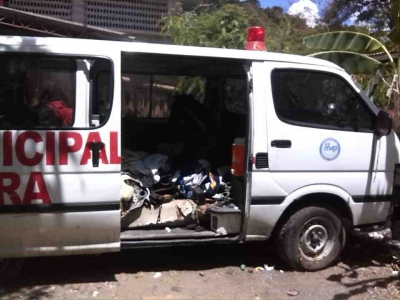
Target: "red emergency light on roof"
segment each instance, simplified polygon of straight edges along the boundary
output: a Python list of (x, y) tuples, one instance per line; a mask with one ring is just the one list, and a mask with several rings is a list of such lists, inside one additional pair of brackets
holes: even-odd
[(257, 26), (253, 27), (248, 28), (248, 35), (246, 45), (246, 50), (253, 50), (264, 51), (266, 50), (265, 43), (265, 32), (264, 28)]

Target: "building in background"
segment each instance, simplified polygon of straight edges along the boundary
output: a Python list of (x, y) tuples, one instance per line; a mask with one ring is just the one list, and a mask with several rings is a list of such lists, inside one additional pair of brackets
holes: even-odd
[[(26, 16), (39, 15), (46, 17), (47, 20), (53, 19), (66, 21), (59, 24), (67, 24), (72, 22), (76, 25), (85, 27), (94, 29), (99, 28), (105, 29), (111, 32), (117, 32), (125, 34), (125, 36), (134, 36), (135, 40), (149, 42), (160, 42), (165, 43), (167, 40), (161, 36), (162, 20), (175, 5), (175, 0), (0, 0), (0, 6), (10, 10), (2, 10), (3, 14), (15, 10), (27, 13)], [(11, 28), (13, 23), (9, 22)], [(27, 26), (20, 26), (22, 29)]]

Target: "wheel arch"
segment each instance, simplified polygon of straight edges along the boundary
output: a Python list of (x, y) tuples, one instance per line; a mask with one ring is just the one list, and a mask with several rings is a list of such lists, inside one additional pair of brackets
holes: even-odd
[(324, 186), (319, 185), (317, 186), (310, 186), (299, 189), (287, 196), (283, 204), (287, 205), (274, 227), (272, 234), (275, 236), (277, 232), (289, 218), (289, 217), (302, 208), (314, 205), (329, 207), (334, 208), (340, 215), (343, 220), (346, 227), (349, 227), (353, 225), (353, 215), (349, 203), (351, 196), (347, 192), (340, 188), (328, 185)]

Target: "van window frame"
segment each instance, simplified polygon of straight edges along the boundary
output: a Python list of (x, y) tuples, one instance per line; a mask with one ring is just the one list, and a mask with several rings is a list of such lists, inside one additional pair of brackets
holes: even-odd
[[(114, 101), (114, 93), (115, 83), (114, 76), (115, 72), (114, 61), (109, 57), (101, 55), (94, 55), (72, 54), (72, 55), (60, 53), (29, 52), (20, 52), (8, 52), (0, 54), (2, 56), (8, 56), (12, 57), (23, 56), (23, 57), (56, 58), (70, 60), (74, 63), (75, 77), (75, 92), (76, 94), (76, 83), (77, 59), (82, 60), (86, 60), (103, 59), (107, 60), (110, 64), (110, 96), (110, 109), (103, 123), (98, 126), (94, 126), (82, 127), (73, 127), (75, 120), (75, 113), (77, 109), (77, 100), (75, 95), (74, 100), (75, 106), (73, 112), (72, 125), (67, 127), (68, 126), (38, 126), (34, 127), (30, 126), (24, 127), (18, 127), (0, 128), (0, 131), (10, 131), (14, 130), (31, 131), (66, 131), (89, 130), (99, 129), (106, 125), (110, 119), (113, 107)], [(90, 93), (89, 101), (90, 107), (93, 100), (92, 97), (94, 96)], [(92, 116), (88, 116), (90, 120)], [(90, 77), (89, 79), (89, 85), (90, 83)]]
[(357, 92), (354, 88), (346, 79), (339, 75), (335, 73), (327, 71), (309, 69), (295, 68), (274, 68), (270, 73), (270, 79), (271, 91), (275, 114), (278, 118), (278, 119), (284, 123), (291, 125), (310, 128), (340, 131), (359, 133), (372, 133), (375, 131), (372, 129), (362, 129), (356, 130), (348, 126), (342, 127), (332, 125), (320, 124), (305, 122), (297, 121), (286, 118), (282, 116), (278, 113), (276, 104), (278, 100), (274, 94), (274, 81), (273, 77), (275, 72), (280, 71), (284, 71), (305, 72), (312, 73), (317, 74), (317, 73), (326, 75), (334, 77), (345, 84), (357, 97), (360, 102), (371, 115), (372, 121), (374, 125), (377, 115), (377, 113), (369, 103), (367, 103), (365, 99), (360, 92)]

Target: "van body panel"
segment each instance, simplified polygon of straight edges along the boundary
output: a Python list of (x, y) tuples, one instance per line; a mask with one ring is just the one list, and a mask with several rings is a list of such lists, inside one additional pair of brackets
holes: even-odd
[[(48, 213), (44, 212), (0, 214), (0, 239), (4, 241), (0, 247), (0, 257), (48, 256), (55, 255), (94, 254), (96, 253), (113, 252), (120, 250), (119, 233), (120, 221), (119, 214), (119, 210), (113, 210), (109, 211), (75, 212), (70, 212)], [(69, 210), (73, 209), (69, 206)]]
[[(326, 73), (341, 79), (356, 93), (360, 93), (358, 87), (352, 82), (350, 77), (343, 71), (323, 66), (305, 66), (292, 63), (270, 62), (258, 63), (253, 63), (254, 69), (254, 127), (253, 156), (257, 157), (257, 153), (268, 153), (268, 168), (259, 168), (255, 165), (253, 170), (250, 217), (247, 235), (270, 235), (281, 215), (292, 202), (312, 193), (328, 193), (339, 196), (348, 203), (353, 217), (353, 226), (366, 224), (384, 222), (389, 214), (390, 206), (390, 197), (393, 187), (394, 167), (399, 155), (396, 149), (397, 138), (393, 132), (389, 136), (378, 138), (371, 132), (358, 132), (342, 130), (327, 129), (304, 125), (289, 124), (281, 120), (277, 113), (273, 97), (272, 74), (274, 70), (297, 70)], [(331, 160), (323, 158), (321, 152), (322, 143), (328, 139), (332, 139), (340, 142), (340, 155)], [(290, 147), (276, 147), (275, 141), (290, 141)], [(371, 113), (376, 114), (378, 109), (371, 109)], [(362, 96), (359, 101), (365, 101)]]
[[(51, 255), (84, 254), (118, 251), (120, 247), (120, 213), (119, 209), (120, 193), (120, 160), (121, 150), (119, 146), (120, 136), (120, 52), (104, 47), (96, 47), (97, 42), (88, 47), (81, 47), (70, 40), (59, 40), (60, 43), (47, 43), (45, 39), (28, 39), (17, 37), (7, 37), (7, 41), (12, 41), (13, 46), (7, 46), (7, 42), (0, 46), (0, 56), (4, 54), (29, 59), (32, 54), (39, 58), (69, 59), (75, 62), (75, 98), (74, 121), (72, 128), (28, 128), (0, 130), (0, 146), (3, 160), (0, 173), (3, 188), (13, 184), (14, 191), (3, 191), (0, 209), (0, 237), (3, 242), (0, 246), (0, 257)], [(107, 122), (96, 128), (90, 124), (90, 104), (95, 96), (91, 94), (90, 64), (88, 59), (95, 59), (101, 57), (108, 60), (113, 69), (113, 98), (112, 107)], [(95, 166), (93, 160), (93, 153), (90, 148), (93, 141), (102, 143), (99, 165)], [(65, 88), (60, 85), (54, 88)]]

